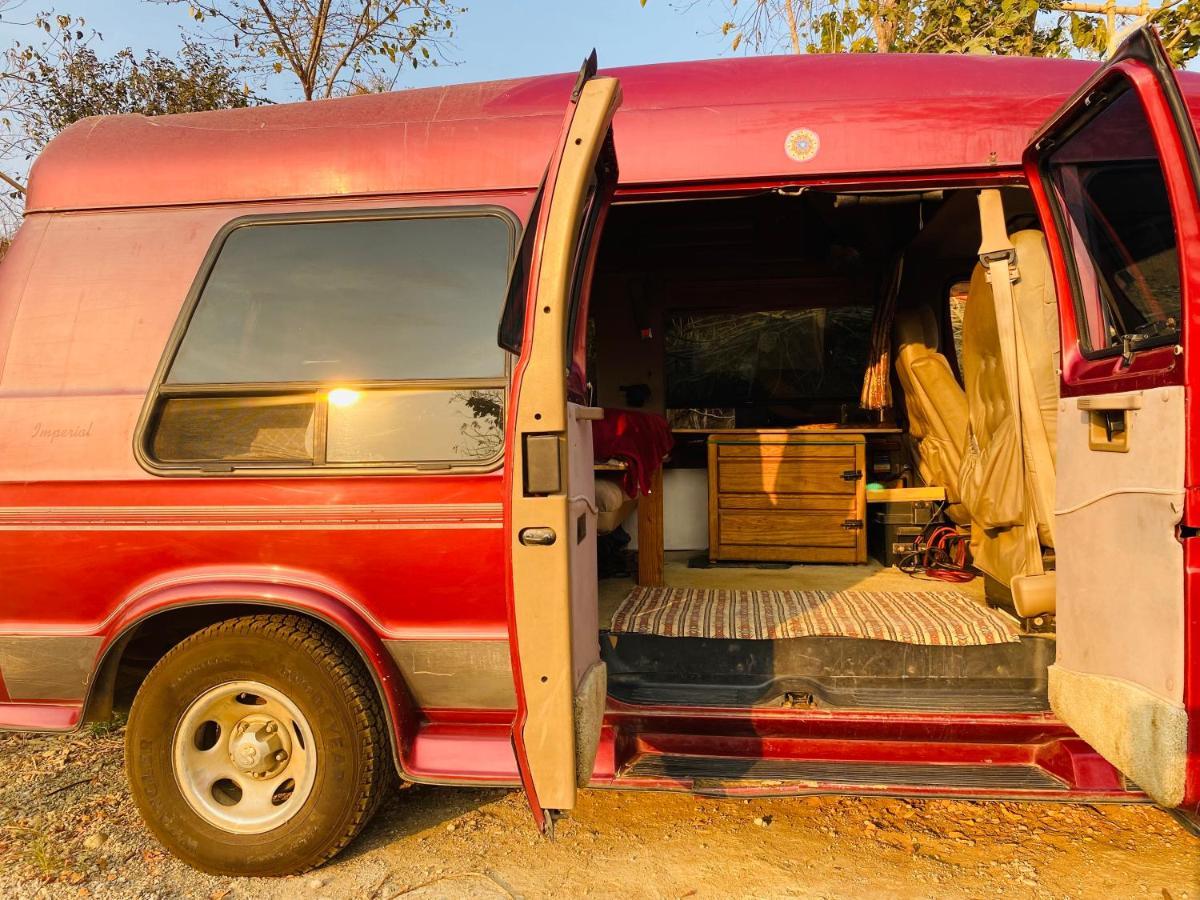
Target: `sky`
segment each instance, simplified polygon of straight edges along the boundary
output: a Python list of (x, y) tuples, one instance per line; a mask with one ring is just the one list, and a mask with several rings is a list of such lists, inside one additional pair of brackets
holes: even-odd
[[(459, 18), (454, 45), (447, 52), (459, 64), (405, 71), (398, 87), (420, 87), (577, 70), (585, 56), (595, 47), (602, 67), (719, 57), (726, 45), (717, 31), (718, 6), (679, 0), (649, 0), (643, 9), (638, 0), (458, 0), (468, 11)], [(128, 45), (141, 52), (149, 48), (165, 51), (178, 50), (180, 26), (193, 27), (185, 5), (162, 6), (140, 0), (26, 0), (25, 12), (50, 7), (84, 17), (103, 37), (103, 47), (110, 53)], [(17, 27), (0, 23), (0, 44), (21, 36)], [(282, 82), (269, 90), (272, 99), (288, 99), (289, 84)]]

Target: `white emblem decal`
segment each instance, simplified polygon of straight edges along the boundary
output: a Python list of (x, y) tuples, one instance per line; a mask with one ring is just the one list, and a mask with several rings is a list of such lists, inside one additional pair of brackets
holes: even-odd
[(789, 158), (797, 162), (806, 162), (814, 158), (820, 149), (820, 139), (814, 131), (803, 127), (789, 133), (785, 141), (785, 150)]

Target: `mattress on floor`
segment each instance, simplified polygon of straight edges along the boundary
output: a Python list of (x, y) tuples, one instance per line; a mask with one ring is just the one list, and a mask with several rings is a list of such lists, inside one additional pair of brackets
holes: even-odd
[(661, 587), (637, 587), (628, 594), (613, 617), (611, 632), (690, 638), (764, 640), (811, 637), (838, 637), (882, 640), (926, 646), (974, 646), (1019, 642), (1019, 634), (1009, 619), (957, 591), (855, 591), (741, 590)]

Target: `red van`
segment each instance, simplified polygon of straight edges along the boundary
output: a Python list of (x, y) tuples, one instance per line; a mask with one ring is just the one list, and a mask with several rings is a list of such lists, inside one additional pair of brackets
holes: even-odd
[(128, 701), (128, 782), (151, 830), (180, 858), (212, 873), (283, 874), (322, 864), (355, 837), (392, 781), (523, 787), (539, 828), (550, 830), (584, 786), (746, 796), (840, 793), (1154, 803), (1196, 817), (1200, 800), (1200, 349), (1191, 346), (1200, 323), (1200, 77), (1172, 72), (1153, 32), (1138, 31), (1103, 69), (1084, 62), (964, 56), (804, 56), (674, 64), (510, 81), (173, 117), (85, 119), (58, 136), (33, 167), (24, 222), (0, 270), (0, 728), (68, 732)]

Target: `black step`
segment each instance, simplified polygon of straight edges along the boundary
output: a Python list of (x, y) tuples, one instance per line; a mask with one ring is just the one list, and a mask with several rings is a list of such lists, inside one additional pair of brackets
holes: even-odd
[(1029, 713), (1047, 711), (1049, 707), (1045, 694), (1036, 683), (1003, 687), (965, 682), (947, 688), (946, 680), (912, 678), (867, 687), (850, 679), (805, 679), (781, 678), (737, 684), (718, 684), (703, 680), (682, 678), (672, 682), (655, 682), (642, 676), (614, 675), (609, 678), (609, 694), (615, 698), (630, 705), (732, 708), (786, 706), (802, 708), (916, 711)]
[(713, 707), (794, 706), (891, 710), (974, 711), (1025, 713), (1047, 711), (1047, 668), (1055, 659), (1053, 639), (1024, 637), (1016, 643), (966, 647), (920, 646), (877, 640), (819, 637), (764, 641), (682, 638), (621, 634), (602, 638), (602, 654), (608, 666), (610, 695), (633, 705)]
[(682, 781), (721, 783), (751, 781), (798, 782), (859, 787), (922, 787), (979, 789), (991, 791), (1033, 791), (1062, 790), (1066, 785), (1039, 767), (1030, 765), (888, 764), (854, 762), (802, 761), (792, 760), (644, 753), (621, 772), (623, 778), (669, 778)]

